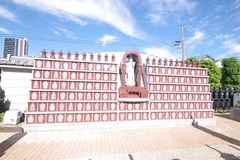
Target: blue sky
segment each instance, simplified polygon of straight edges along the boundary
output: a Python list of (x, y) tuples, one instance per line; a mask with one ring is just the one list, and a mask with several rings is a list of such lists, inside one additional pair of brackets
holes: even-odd
[[(57, 52), (59, 50), (75, 52), (106, 52), (134, 50), (146, 54), (169, 58), (181, 58), (181, 49), (174, 47), (174, 42), (181, 39), (181, 24), (184, 24), (185, 42), (185, 57), (209, 55), (217, 59), (234, 56), (240, 58), (240, 0), (176, 0), (7, 0), (0, 0), (0, 43), (3, 44), (3, 37), (27, 37), (29, 41), (29, 55), (33, 55), (38, 56), (43, 48), (49, 51), (53, 49)], [(2, 53), (2, 44), (0, 49)]]

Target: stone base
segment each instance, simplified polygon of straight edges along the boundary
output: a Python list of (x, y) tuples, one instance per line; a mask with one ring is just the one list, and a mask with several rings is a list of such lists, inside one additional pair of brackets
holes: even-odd
[(231, 107), (231, 111), (230, 115), (231, 119), (238, 121), (240, 121), (240, 108), (237, 108), (233, 107), (232, 109)]
[[(84, 130), (91, 129), (89, 130), (96, 129), (119, 128), (157, 128), (176, 127), (180, 127), (191, 126), (194, 120), (190, 119), (187, 119), (183, 120), (156, 120), (136, 121), (131, 121), (111, 122), (102, 122), (86, 123), (82, 124), (78, 123), (73, 123), (53, 124), (23, 124), (24, 132), (49, 131), (60, 131), (64, 130), (69, 131)], [(202, 126), (209, 125), (216, 125), (216, 121), (215, 117), (210, 119), (195, 119), (195, 122)]]
[(148, 91), (143, 87), (139, 87), (137, 86), (133, 87), (127, 86), (123, 86), (125, 87), (120, 87), (120, 98), (148, 98)]

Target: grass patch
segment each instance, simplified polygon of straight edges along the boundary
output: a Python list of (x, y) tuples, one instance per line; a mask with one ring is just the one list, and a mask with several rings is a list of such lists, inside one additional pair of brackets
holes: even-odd
[(0, 113), (0, 122), (4, 121), (3, 120), (4, 112)]

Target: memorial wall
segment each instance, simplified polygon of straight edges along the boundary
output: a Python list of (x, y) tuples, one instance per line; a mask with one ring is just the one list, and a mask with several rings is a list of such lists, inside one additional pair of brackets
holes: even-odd
[(69, 52), (65, 57), (61, 51), (56, 55), (52, 50), (48, 55), (44, 49), (40, 58), (35, 58), (33, 70), (32, 83), (26, 116), (26, 124), (69, 123), (84, 123), (134, 121), (160, 121), (174, 119), (184, 120), (195, 119), (213, 119), (213, 113), (210, 89), (208, 82), (207, 70), (200, 67), (195, 64), (183, 63), (176, 61), (159, 60), (147, 58), (145, 62), (142, 62), (141, 55), (133, 51), (126, 52), (121, 59), (116, 59), (115, 55), (78, 54), (72, 55)]

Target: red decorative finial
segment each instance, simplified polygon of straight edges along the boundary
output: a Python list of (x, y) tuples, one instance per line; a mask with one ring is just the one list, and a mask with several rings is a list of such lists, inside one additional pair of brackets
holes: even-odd
[(149, 63), (150, 59), (151, 58), (147, 57), (146, 62), (147, 66)]
[(160, 57), (158, 60), (158, 65), (162, 65), (162, 59)]
[(105, 54), (105, 62), (108, 62), (108, 56), (109, 55)]
[(67, 54), (67, 59), (70, 60), (71, 60), (71, 54), (69, 50)]
[(175, 64), (175, 66), (179, 66), (179, 62), (178, 59), (176, 59)]
[(156, 65), (156, 61), (155, 56), (152, 60), (152, 65)]
[(114, 61), (115, 63), (115, 55), (113, 54), (111, 58), (113, 63)]
[(97, 60), (100, 61), (101, 61), (101, 54), (99, 53), (97, 57)]
[(44, 48), (41, 52), (41, 58), (47, 58), (46, 52), (47, 53), (45, 49)]
[(50, 53), (50, 58), (54, 58), (53, 59), (55, 58), (55, 53), (53, 49)]
[(165, 58), (164, 62), (164, 66), (167, 66), (169, 64), (167, 62), (169, 61)]
[(74, 59), (76, 60), (79, 60), (79, 54), (76, 50), (75, 57)]
[(170, 60), (169, 63), (170, 61), (170, 66), (173, 66), (173, 60), (171, 58)]
[(86, 58), (86, 53), (84, 52), (82, 56), (82, 60), (84, 60), (85, 62)]
[(94, 54), (92, 52), (90, 55), (90, 61), (93, 61), (94, 59)]
[(61, 49), (58, 53), (58, 59), (63, 59), (63, 53)]

